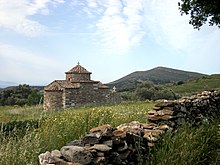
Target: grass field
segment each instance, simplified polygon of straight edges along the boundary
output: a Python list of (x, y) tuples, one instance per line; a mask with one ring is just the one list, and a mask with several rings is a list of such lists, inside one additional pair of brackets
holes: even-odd
[[(8, 124), (13, 126), (13, 124), (22, 121), (28, 121), (26, 126), (15, 127), (10, 134), (5, 134), (5, 130), (1, 129), (0, 134), (0, 164), (5, 165), (38, 164), (38, 154), (55, 149), (59, 149), (67, 143), (73, 140), (78, 139), (87, 133), (88, 130), (102, 124), (110, 124), (114, 127), (124, 123), (133, 121), (146, 122), (147, 112), (154, 106), (155, 102), (151, 102), (131, 102), (110, 106), (88, 107), (67, 110), (50, 113), (43, 113), (42, 107), (0, 107), (1, 122), (3, 120), (6, 126)], [(206, 164), (210, 162), (209, 164), (215, 164), (218, 156), (217, 151), (220, 147), (220, 142), (217, 133), (219, 120), (210, 125), (205, 124), (197, 128), (192, 128), (189, 126), (185, 126), (181, 128), (174, 134), (167, 134), (161, 142), (156, 145), (155, 149), (152, 150), (147, 165), (183, 164)], [(38, 128), (30, 122), (29, 121), (38, 121)], [(25, 131), (17, 131), (23, 129)], [(3, 123), (1, 127), (5, 126)]]
[(13, 121), (27, 120), (34, 119), (38, 119), (43, 115), (45, 114), (41, 105), (39, 106), (25, 106), (21, 107), (17, 106), (0, 106), (0, 121), (1, 123), (5, 123)]
[[(27, 164), (29, 163), (38, 164), (38, 154), (55, 149), (59, 149), (60, 148), (67, 143), (73, 140), (78, 139), (82, 136), (86, 134), (88, 130), (99, 125), (104, 124), (110, 124), (113, 126), (117, 126), (120, 124), (136, 120), (142, 122), (146, 122), (147, 113), (153, 106), (155, 102), (131, 102), (129, 103), (125, 103), (118, 105), (109, 106), (91, 107), (82, 108), (74, 109), (70, 109), (63, 111), (56, 112), (48, 114), (42, 114), (42, 108), (38, 107), (25, 107), (24, 109), (19, 107), (1, 107), (0, 115), (3, 120), (8, 122), (14, 120), (37, 120), (39, 123), (39, 128), (35, 129), (32, 128), (31, 125), (27, 126), (25, 132), (19, 130), (17, 135), (15, 134), (6, 136), (2, 130), (1, 134), (0, 159), (0, 165), (17, 164)], [(22, 132), (23, 135), (18, 134)]]

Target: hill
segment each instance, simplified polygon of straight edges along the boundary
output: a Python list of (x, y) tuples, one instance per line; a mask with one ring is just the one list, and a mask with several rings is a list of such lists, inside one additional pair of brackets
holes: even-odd
[(0, 88), (5, 88), (11, 86), (17, 86), (18, 84), (14, 82), (1, 81), (0, 79)]
[(176, 83), (182, 81), (182, 82), (194, 79), (200, 78), (207, 75), (204, 74), (180, 70), (170, 68), (162, 67), (158, 67), (145, 71), (137, 71), (132, 73), (113, 82), (106, 84), (111, 87), (115, 86), (119, 91), (123, 91), (127, 89), (130, 89), (135, 88), (138, 81), (147, 81), (145, 80), (151, 81), (156, 84)]
[(170, 86), (167, 88), (169, 89), (181, 96), (185, 96), (190, 95), (201, 92), (205, 90), (211, 90), (220, 89), (220, 74), (212, 74), (214, 75), (204, 76), (195, 80), (190, 80), (182, 84), (178, 85), (178, 84)]

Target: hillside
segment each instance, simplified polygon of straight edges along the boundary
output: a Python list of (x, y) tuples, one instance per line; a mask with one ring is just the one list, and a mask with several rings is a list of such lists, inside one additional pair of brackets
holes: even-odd
[(123, 90), (129, 88), (129, 89), (135, 87), (137, 82), (141, 80), (147, 80), (151, 81), (156, 84), (160, 84), (173, 83), (182, 81), (186, 81), (203, 77), (203, 76), (207, 76), (204, 74), (180, 70), (170, 68), (162, 67), (158, 67), (145, 71), (137, 71), (132, 73), (113, 82), (106, 84), (111, 87), (116, 86), (119, 90)]
[(181, 96), (185, 96), (190, 95), (201, 92), (205, 90), (213, 90), (219, 88), (220, 90), (220, 74), (212, 74), (214, 75), (206, 76), (202, 77), (195, 80), (190, 80), (180, 85), (172, 85), (167, 88), (178, 94)]

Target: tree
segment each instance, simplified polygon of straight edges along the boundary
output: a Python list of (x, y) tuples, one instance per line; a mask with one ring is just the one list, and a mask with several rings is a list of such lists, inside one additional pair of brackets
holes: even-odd
[(28, 100), (28, 105), (34, 105), (39, 104), (40, 100), (42, 96), (36, 89), (33, 89), (29, 95), (28, 98), (27, 102)]
[(20, 105), (20, 106), (28, 104), (29, 105), (33, 105), (38, 104), (42, 96), (37, 89), (33, 88), (28, 85), (24, 84), (25, 85), (21, 85), (4, 89), (0, 91), (0, 105)]
[(201, 26), (208, 22), (210, 26), (216, 25), (217, 26), (220, 28), (220, 0), (180, 0), (182, 1), (178, 3), (180, 11), (182, 15), (184, 14), (188, 15), (189, 13), (191, 18), (190, 17), (189, 23), (193, 25), (194, 28), (199, 30)]

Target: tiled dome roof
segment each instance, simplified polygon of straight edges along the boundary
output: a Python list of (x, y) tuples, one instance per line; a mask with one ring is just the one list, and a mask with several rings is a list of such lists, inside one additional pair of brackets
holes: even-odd
[(86, 73), (90, 74), (92, 73), (88, 71), (78, 63), (77, 65), (67, 72), (65, 73)]

